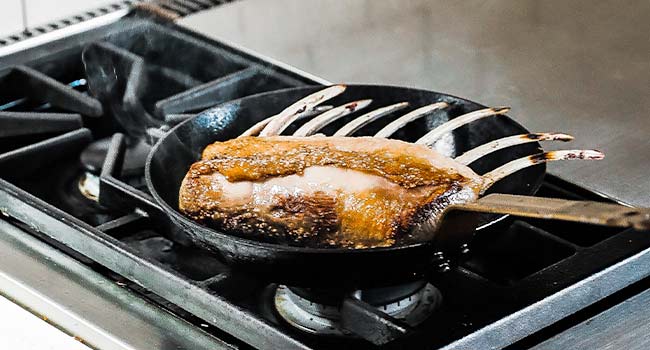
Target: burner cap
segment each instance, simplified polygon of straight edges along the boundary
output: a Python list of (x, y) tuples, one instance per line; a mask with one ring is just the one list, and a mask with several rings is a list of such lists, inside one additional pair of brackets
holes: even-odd
[(100, 185), (100, 181), (99, 177), (90, 172), (84, 172), (79, 179), (78, 184), (78, 188), (82, 195), (83, 195), (87, 198), (96, 202), (98, 201)]
[[(279, 285), (276, 291), (274, 301), (276, 309), (282, 318), (294, 327), (310, 334), (351, 337), (355, 336), (342, 326), (342, 315), (340, 306), (344, 298), (342, 294), (336, 303), (332, 302), (332, 293), (326, 296), (320, 295), (311, 289), (307, 295), (305, 290)], [(424, 282), (420, 282), (406, 285), (358, 291), (351, 293), (362, 300), (374, 306), (379, 310), (395, 318), (400, 319), (412, 326), (416, 326), (425, 321), (432, 312), (440, 305), (442, 297), (439, 291), (431, 284)], [(407, 290), (413, 290), (407, 296), (402, 293)], [(382, 304), (376, 303), (382, 299), (387, 301)], [(402, 295), (401, 299), (393, 299), (398, 295)], [(420, 286), (415, 290), (411, 289), (415, 286)], [(363, 297), (368, 296), (373, 302)]]

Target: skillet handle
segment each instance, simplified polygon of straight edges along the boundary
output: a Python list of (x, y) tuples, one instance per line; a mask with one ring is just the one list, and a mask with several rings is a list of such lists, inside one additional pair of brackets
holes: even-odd
[(474, 202), (461, 205), (456, 209), (484, 213), (505, 214), (540, 219), (548, 219), (592, 224), (615, 227), (632, 227), (638, 230), (650, 230), (650, 208), (635, 208), (616, 204), (588, 201), (577, 201), (549, 198), (501, 194), (490, 194)]
[(502, 194), (490, 194), (474, 202), (449, 206), (443, 214), (433, 239), (436, 248), (442, 251), (454, 251), (471, 240), (484, 215), (505, 214), (522, 217), (556, 220), (625, 228), (629, 227), (639, 230), (650, 230), (650, 208), (637, 208), (614, 204), (589, 201), (576, 201), (560, 199)]

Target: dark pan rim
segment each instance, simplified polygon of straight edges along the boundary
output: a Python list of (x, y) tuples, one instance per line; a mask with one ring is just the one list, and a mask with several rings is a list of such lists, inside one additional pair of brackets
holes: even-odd
[[(411, 243), (388, 247), (378, 247), (357, 249), (353, 248), (343, 248), (337, 247), (327, 248), (302, 247), (264, 242), (232, 235), (197, 223), (181, 214), (178, 210), (170, 206), (158, 193), (151, 178), (151, 165), (153, 157), (162, 143), (169, 137), (174, 134), (176, 129), (180, 128), (185, 124), (205, 114), (221, 108), (227, 105), (237, 103), (243, 100), (261, 98), (265, 96), (295, 90), (312, 89), (316, 87), (326, 87), (339, 84), (330, 85), (314, 85), (288, 88), (260, 93), (225, 102), (203, 111), (175, 126), (167, 132), (156, 142), (147, 156), (145, 167), (145, 180), (150, 193), (166, 214), (171, 216), (172, 221), (179, 221), (198, 232), (208, 233), (232, 242), (250, 247), (275, 251), (281, 250), (289, 252), (312, 254), (370, 254), (420, 248), (433, 245), (431, 241)], [(396, 88), (415, 91), (425, 91), (451, 97), (463, 101), (467, 101), (485, 109), (484, 105), (450, 94), (416, 88), (392, 85), (376, 84), (341, 84), (350, 87), (367, 87)], [(534, 195), (540, 187), (545, 174), (545, 168), (539, 178), (530, 188), (529, 194)], [(522, 129), (522, 133), (529, 133), (527, 129), (509, 116), (504, 115), (509, 121)], [(486, 228), (503, 219), (505, 215), (481, 227)]]

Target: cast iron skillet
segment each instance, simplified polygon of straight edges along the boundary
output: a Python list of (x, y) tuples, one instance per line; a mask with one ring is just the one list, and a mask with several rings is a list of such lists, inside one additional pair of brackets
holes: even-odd
[[(181, 182), (191, 164), (200, 158), (201, 151), (210, 143), (234, 138), (258, 121), (275, 114), (301, 98), (324, 87), (319, 86), (288, 89), (259, 94), (228, 102), (208, 110), (177, 126), (157, 142), (147, 160), (145, 173), (148, 187), (152, 195), (172, 221), (191, 242), (215, 253), (234, 268), (243, 269), (271, 280), (296, 286), (347, 286), (354, 287), (371, 286), (386, 280), (394, 282), (415, 278), (429, 267), (434, 258), (437, 246), (432, 242), (411, 243), (385, 248), (359, 249), (311, 248), (261, 242), (233, 235), (203, 226), (183, 216), (178, 210), (178, 193)], [(415, 89), (387, 86), (350, 85), (345, 93), (325, 103), (334, 105), (365, 98), (373, 99), (371, 106), (325, 128), (323, 132), (329, 135), (349, 120), (371, 109), (407, 100), (411, 104), (407, 109), (369, 125), (358, 131), (355, 135), (371, 135), (398, 116), (424, 105), (440, 101), (451, 103), (447, 114), (439, 113), (412, 123), (392, 137), (413, 141), (429, 130), (450, 118), (485, 107), (477, 103), (445, 94)], [(507, 116), (497, 116), (476, 121), (458, 130), (445, 141), (452, 153), (458, 155), (466, 150), (494, 139), (529, 132)], [(493, 192), (533, 195), (541, 184), (545, 171), (545, 165), (538, 165), (519, 172), (501, 181), (492, 188)], [(515, 158), (539, 152), (539, 144), (535, 143), (509, 148), (470, 165), (477, 173), (481, 174)], [(493, 222), (499, 217), (490, 217)], [(294, 127), (284, 133), (293, 132)]]

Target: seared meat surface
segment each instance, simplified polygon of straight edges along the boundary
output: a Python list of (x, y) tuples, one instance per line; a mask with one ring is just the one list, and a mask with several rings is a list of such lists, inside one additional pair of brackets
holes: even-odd
[(434, 224), (441, 211), (451, 203), (472, 201), (477, 198), (482, 186), (482, 179), (469, 168), (441, 155), (425, 146), (387, 139), (366, 137), (300, 137), (274, 136), (270, 137), (244, 137), (209, 145), (203, 152), (202, 158), (191, 166), (182, 183), (179, 195), (179, 207), (182, 213), (197, 221), (240, 236), (303, 246), (318, 246), (327, 245), (356, 248), (391, 246), (400, 238), (411, 235), (414, 230)]

